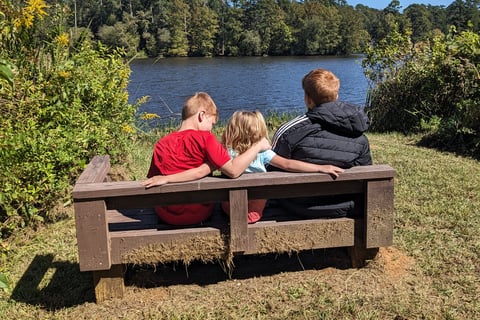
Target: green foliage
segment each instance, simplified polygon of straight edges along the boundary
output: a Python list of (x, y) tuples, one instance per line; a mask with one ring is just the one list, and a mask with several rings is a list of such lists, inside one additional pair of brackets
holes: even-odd
[[(0, 193), (0, 237), (7, 236), (17, 228), (55, 219), (55, 211), (51, 210), (61, 200), (68, 201), (70, 186), (87, 161), (95, 154), (109, 154), (116, 160), (126, 153), (135, 116), (136, 106), (128, 104), (127, 86), (130, 70), (123, 61), (121, 51), (108, 51), (101, 46), (94, 50), (88, 42), (80, 42), (71, 48), (68, 33), (52, 33), (51, 38), (44, 41), (42, 45), (32, 50), (26, 49), (20, 52), (11, 49), (11, 43), (0, 44), (0, 52), (15, 61), (18, 69), (14, 75), (15, 89), (0, 88), (0, 107), (2, 115), (0, 122), (0, 179), (2, 186)], [(22, 37), (23, 41), (37, 41), (29, 37)], [(30, 42), (22, 47), (30, 48)], [(21, 33), (28, 34), (28, 28)], [(6, 32), (0, 28), (0, 33)]]
[(238, 48), (240, 55), (245, 56), (257, 56), (262, 54), (261, 40), (260, 36), (258, 32), (253, 30), (245, 30), (241, 35)]
[[(330, 55), (360, 53), (368, 42), (377, 43), (396, 27), (401, 32), (412, 29), (412, 41), (423, 41), (437, 30), (446, 34), (449, 25), (455, 25), (460, 32), (469, 29), (477, 33), (480, 28), (480, 12), (477, 1), (455, 1), (449, 6), (411, 4), (403, 9), (399, 1), (392, 1), (383, 11), (359, 4), (355, 7), (348, 5), (347, 1), (284, 1), (266, 0), (248, 1), (192, 0), (130, 1), (113, 0), (103, 1), (70, 1), (50, 0), (48, 5), (62, 7), (66, 2), (70, 7), (54, 16), (50, 25), (46, 24), (36, 27), (35, 32), (16, 35), (19, 39), (42, 39), (31, 35), (47, 35), (56, 28), (56, 21), (65, 20), (70, 27), (89, 29), (96, 39), (111, 47), (123, 47), (129, 57), (144, 53), (150, 57), (163, 56), (262, 55)], [(30, 41), (32, 49), (42, 43)], [(9, 17), (12, 12), (5, 12)]]
[(5, 290), (7, 290), (9, 287), (9, 283), (7, 277), (2, 273), (0, 273), (0, 289)]
[(187, 27), (186, 21), (190, 19), (191, 15), (189, 6), (182, 0), (173, 0), (168, 3), (168, 12), (170, 13), (166, 20), (167, 25), (170, 32), (170, 41), (168, 47), (167, 54), (171, 56), (187, 56), (189, 49)]
[(368, 49), (363, 64), (366, 76), (372, 81), (372, 89), (370, 90), (368, 110), (372, 120), (372, 130), (387, 131), (415, 132), (429, 130), (428, 144), (435, 146), (480, 156), (480, 92), (479, 88), (480, 82), (479, 66), (480, 62), (480, 36), (476, 33), (467, 30), (457, 34), (454, 27), (447, 36), (439, 35), (426, 42), (412, 46), (408, 35), (394, 32), (376, 46)]
[(129, 56), (133, 56), (136, 54), (138, 45), (137, 29), (137, 25), (136, 20), (131, 18), (127, 15), (125, 15), (124, 22), (117, 22), (112, 26), (105, 25), (100, 27), (98, 32), (98, 36), (104, 45), (108, 46), (112, 48), (122, 48)]
[(12, 70), (14, 68), (12, 64), (11, 64), (7, 61), (3, 59), (0, 59), (0, 88), (3, 87), (3, 83), (5, 83), (5, 82), (9, 85), (13, 87), (14, 83), (14, 75)]
[(307, 2), (303, 8), (302, 19), (296, 34), (295, 52), (298, 54), (315, 55), (328, 55), (337, 54), (340, 50), (342, 40), (339, 28), (341, 24), (341, 17), (337, 8), (330, 6), (325, 6), (316, 2)]
[(203, 5), (203, 1), (197, 0), (192, 0), (192, 15), (191, 22), (189, 27), (190, 31), (189, 33), (191, 38), (190, 55), (197, 56), (213, 56), (214, 50), (214, 42), (218, 29), (218, 14), (208, 7)]

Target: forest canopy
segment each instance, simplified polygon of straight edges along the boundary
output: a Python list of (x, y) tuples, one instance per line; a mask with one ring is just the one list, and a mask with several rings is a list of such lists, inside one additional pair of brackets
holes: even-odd
[[(423, 41), (441, 33), (445, 35), (452, 24), (460, 32), (468, 29), (477, 33), (480, 29), (479, 0), (453, 1), (448, 7), (442, 6), (413, 4), (403, 9), (401, 1), (393, 0), (383, 11), (362, 5), (351, 6), (344, 0), (289, 1), (283, 0), (235, 0), (231, 1), (207, 0), (68, 0), (67, 24), (75, 35), (87, 33), (90, 38), (97, 40), (110, 47), (122, 47), (129, 56), (142, 55), (150, 57), (167, 56), (250, 56), (273, 55), (342, 55), (363, 52), (366, 45), (377, 42), (384, 38), (398, 25), (400, 32), (411, 31), (413, 42)], [(48, 1), (53, 5), (66, 1)]]

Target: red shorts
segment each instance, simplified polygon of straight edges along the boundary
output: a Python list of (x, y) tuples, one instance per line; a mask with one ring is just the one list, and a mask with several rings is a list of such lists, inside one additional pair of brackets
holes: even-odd
[(197, 224), (202, 222), (209, 218), (212, 214), (214, 208), (214, 204), (209, 203), (207, 204), (197, 204), (181, 205), (159, 206), (155, 207), (155, 211), (158, 217), (163, 221), (169, 224), (174, 225), (188, 225)]

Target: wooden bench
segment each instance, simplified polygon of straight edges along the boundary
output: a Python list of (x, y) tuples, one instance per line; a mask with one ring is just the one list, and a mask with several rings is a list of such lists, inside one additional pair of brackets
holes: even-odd
[[(354, 267), (359, 266), (377, 252), (379, 247), (391, 246), (393, 237), (394, 169), (387, 165), (376, 165), (350, 168), (335, 179), (325, 174), (276, 172), (245, 174), (236, 179), (217, 177), (206, 177), (196, 181), (172, 184), (147, 189), (138, 181), (125, 181), (109, 182), (110, 156), (95, 156), (77, 180), (73, 192), (80, 271), (93, 271), (96, 302), (116, 297), (122, 297), (124, 293), (124, 265), (129, 264), (152, 264), (173, 261), (189, 262), (193, 260), (214, 261), (218, 259), (230, 259), (234, 255), (276, 252), (291, 252), (310, 249), (349, 247)], [(262, 220), (254, 224), (247, 224), (247, 199), (332, 195), (337, 194), (361, 194), (364, 198), (363, 214), (357, 218), (315, 219), (303, 219), (283, 213), (267, 213)], [(217, 211), (209, 221), (197, 226), (181, 227), (168, 226), (159, 222), (152, 208), (156, 205), (162, 205), (213, 202), (230, 201), (231, 219)]]

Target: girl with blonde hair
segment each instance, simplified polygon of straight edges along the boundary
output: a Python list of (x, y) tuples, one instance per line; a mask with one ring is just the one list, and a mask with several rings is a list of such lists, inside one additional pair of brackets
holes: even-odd
[[(268, 137), (267, 125), (263, 116), (260, 111), (235, 111), (229, 121), (222, 135), (222, 143), (227, 148), (232, 160), (251, 148), (251, 146)], [(283, 170), (293, 172), (316, 172), (329, 174), (336, 177), (345, 170), (332, 165), (321, 165), (285, 158), (276, 154), (273, 150), (267, 150), (258, 153), (256, 157), (250, 164), (245, 171), (245, 173), (266, 172), (266, 166), (271, 165)], [(256, 200), (250, 200), (248, 206), (248, 223), (255, 223), (261, 219), (266, 203), (267, 199), (260, 199)], [(222, 209), (229, 215), (229, 202), (222, 202)]]
[[(211, 131), (218, 119), (218, 110), (212, 98), (206, 92), (199, 92), (191, 96), (186, 100), (182, 109), (182, 122), (179, 129), (159, 139), (155, 145), (147, 178), (149, 178), (141, 183), (147, 188), (158, 186), (168, 183), (189, 181), (199, 179), (218, 169), (225, 175), (231, 178), (236, 178), (242, 174), (259, 152), (270, 149), (270, 142), (266, 139), (261, 139), (252, 145), (251, 149), (247, 150), (239, 157), (232, 159), (225, 148)], [(163, 222), (173, 225), (189, 225), (202, 223), (212, 215), (215, 204), (207, 203), (196, 204), (156, 206), (155, 211), (157, 215)]]

